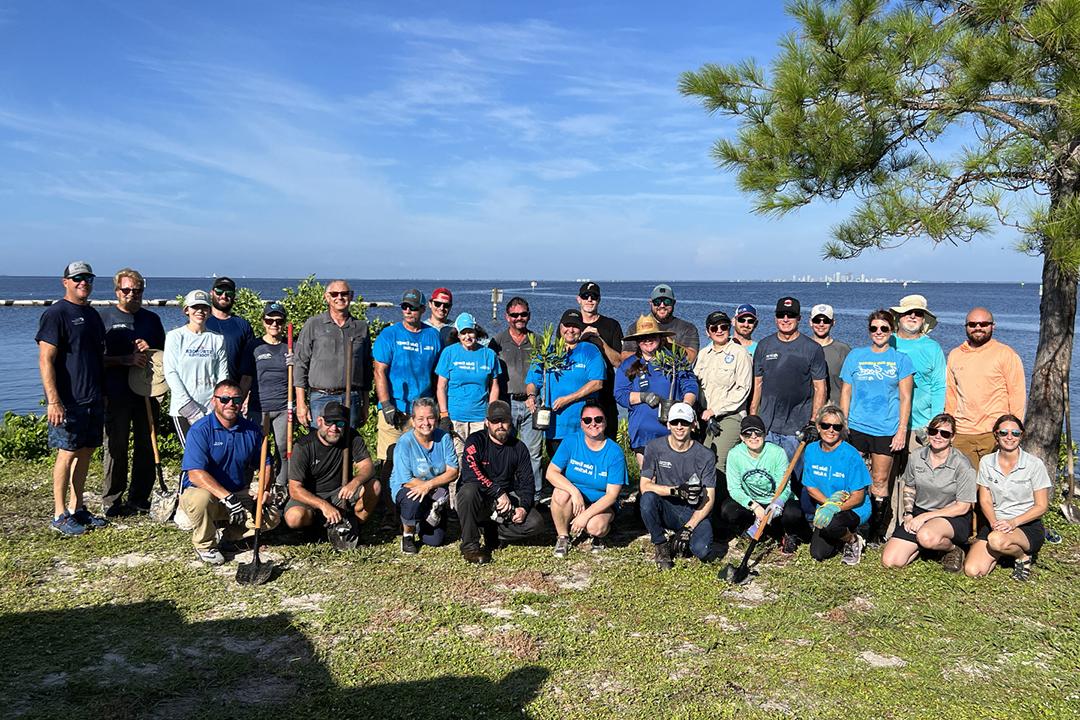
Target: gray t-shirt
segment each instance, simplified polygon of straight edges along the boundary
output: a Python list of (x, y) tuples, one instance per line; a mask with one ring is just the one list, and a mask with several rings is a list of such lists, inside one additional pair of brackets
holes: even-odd
[(1019, 516), (1031, 509), (1034, 505), (1034, 491), (1053, 487), (1043, 461), (1022, 449), (1015, 467), (1008, 475), (1004, 474), (998, 465), (998, 451), (981, 457), (976, 484), (988, 487), (992, 495), (994, 509), (997, 519), (1011, 519)]
[(675, 487), (689, 480), (696, 473), (703, 487), (712, 488), (716, 487), (715, 458), (712, 452), (697, 441), (693, 441), (690, 448), (684, 452), (678, 452), (671, 448), (667, 436), (652, 439), (646, 446), (641, 473), (642, 477), (650, 478), (656, 484)]
[(822, 347), (828, 369), (827, 386), (827, 404), (840, 404), (840, 400), (842, 385), (840, 375), (843, 364), (851, 348), (848, 344), (834, 339), (832, 343)]
[(930, 447), (925, 447), (912, 454), (903, 477), (904, 485), (916, 488), (915, 505), (924, 510), (930, 511), (942, 509), (956, 501), (971, 503), (975, 503), (977, 499), (976, 474), (968, 459), (957, 449), (951, 448), (945, 462), (933, 469), (930, 464)]
[(532, 330), (528, 331), (526, 338), (521, 345), (516, 345), (507, 329), (495, 335), (488, 346), (494, 351), (500, 360), (501, 368), (498, 380), (500, 384), (500, 393), (505, 399), (508, 394), (521, 395), (526, 392), (526, 387), (525, 379), (532, 360), (531, 355), (532, 349), (528, 337), (532, 336)]
[(813, 403), (813, 380), (826, 380), (828, 369), (822, 347), (802, 333), (792, 341), (783, 342), (774, 334), (761, 339), (754, 353), (754, 377), (762, 377), (761, 395), (758, 412), (768, 431), (782, 435), (793, 435), (810, 421)]

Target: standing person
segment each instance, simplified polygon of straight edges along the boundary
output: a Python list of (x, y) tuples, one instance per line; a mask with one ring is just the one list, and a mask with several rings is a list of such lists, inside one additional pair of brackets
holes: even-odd
[(432, 291), (429, 304), (429, 314), (425, 324), (439, 331), (440, 339), (444, 347), (451, 345), (451, 335), (454, 327), (450, 320), (450, 316), (453, 304), (453, 297), (451, 291), (443, 286)]
[[(710, 516), (715, 500), (716, 488), (715, 459), (712, 453), (690, 436), (696, 418), (692, 406), (686, 403), (676, 403), (671, 407), (668, 417), (669, 435), (652, 440), (646, 447), (640, 480), (640, 509), (642, 520), (654, 546), (654, 560), (660, 570), (672, 569), (674, 558), (684, 555), (688, 551), (704, 563), (714, 559), (712, 526)], [(674, 536), (669, 543), (667, 530), (674, 531)]]
[(820, 441), (808, 443), (805, 447), (803, 485), (801, 501), (806, 519), (813, 529), (810, 547), (811, 558), (819, 562), (829, 559), (842, 550), (841, 563), (855, 565), (861, 561), (865, 541), (857, 532), (857, 528), (868, 520), (870, 515), (870, 503), (866, 493), (871, 480), (864, 461), (856, 449), (842, 439), (847, 435), (847, 422), (843, 412), (837, 405), (826, 405), (819, 410), (815, 420), (820, 437)]
[(706, 331), (711, 343), (700, 352), (693, 371), (700, 381), (701, 419), (706, 426), (705, 446), (713, 450), (716, 457), (716, 469), (725, 474), (728, 454), (739, 441), (741, 422), (745, 416), (753, 384), (753, 360), (747, 350), (731, 339), (731, 322), (727, 314), (719, 310), (710, 313), (706, 319)]
[[(584, 326), (579, 310), (566, 310), (560, 318), (559, 332), (566, 345), (568, 358), (566, 369), (542, 373), (537, 362), (531, 365), (526, 378), (526, 390), (530, 411), (534, 411), (542, 390), (546, 393), (555, 418), (545, 432), (549, 457), (553, 456), (560, 441), (568, 435), (579, 431), (580, 414), (585, 400), (596, 396), (602, 386), (606, 370), (605, 360), (593, 344), (580, 342)], [(544, 388), (545, 383), (549, 384), (550, 388)]]
[[(131, 391), (128, 381), (130, 367), (146, 367), (149, 350), (164, 350), (165, 332), (158, 314), (142, 307), (145, 280), (139, 272), (130, 268), (123, 268), (113, 278), (118, 305), (105, 308), (100, 313), (105, 329), (105, 429), (104, 436), (102, 505), (106, 518), (149, 512), (154, 478), (153, 453), (145, 399)], [(133, 449), (129, 486), (128, 481), (128, 458), (129, 438)], [(153, 417), (157, 417), (158, 403), (152, 396), (149, 400)]]
[(458, 478), (460, 463), (449, 433), (437, 427), (437, 404), (433, 398), (418, 398), (411, 405), (412, 429), (404, 433), (395, 446), (393, 471), (390, 480), (390, 497), (395, 501), (402, 528), (401, 553), (415, 556), (419, 551), (418, 542), (431, 547), (441, 546), (445, 542), (447, 527), (448, 486)]
[(623, 333), (618, 322), (612, 318), (598, 313), (602, 294), (599, 285), (593, 282), (585, 282), (579, 289), (577, 300), (584, 326), (582, 340), (592, 343), (601, 351), (607, 366), (604, 383), (598, 397), (606, 415), (605, 432), (609, 438), (616, 439), (618, 426), (618, 411), (614, 393), (615, 371), (622, 361)]
[(977, 499), (976, 473), (962, 453), (951, 446), (955, 431), (955, 420), (944, 412), (931, 419), (926, 427), (927, 445), (913, 452), (903, 475), (903, 512), (901, 524), (897, 526), (882, 553), (882, 564), (886, 567), (899, 568), (908, 565), (919, 555), (920, 549), (945, 552), (942, 562), (946, 572), (959, 572), (964, 566), (964, 546), (971, 534), (971, 511)]
[(557, 537), (553, 553), (555, 557), (566, 558), (571, 546), (572, 536), (590, 535), (592, 552), (600, 552), (603, 548), (603, 538), (609, 533), (611, 524), (618, 509), (618, 495), (629, 480), (623, 449), (605, 434), (606, 414), (596, 400), (586, 400), (580, 418), (581, 432), (571, 435), (560, 446), (548, 466), (546, 477), (552, 486), (551, 511)]
[[(691, 363), (695, 362), (700, 345), (700, 339), (697, 328), (691, 323), (674, 315), (676, 302), (675, 295), (671, 287), (665, 284), (661, 284), (654, 287), (650, 295), (649, 306), (649, 312), (662, 328), (674, 332), (673, 340), (685, 350)], [(621, 356), (624, 361), (638, 350), (634, 341), (625, 341), (625, 336)], [(627, 334), (633, 334), (633, 324), (627, 327)]]
[[(304, 324), (295, 343), (294, 381), (296, 396), (296, 419), (302, 425), (314, 426), (324, 404), (332, 402), (350, 405), (350, 427), (360, 427), (366, 422), (369, 391), (371, 387), (371, 360), (369, 326), (365, 320), (354, 317), (350, 311), (354, 294), (347, 281), (336, 278), (327, 284), (324, 294), (327, 311), (308, 319)], [(348, 340), (352, 340), (353, 357), (350, 401), (346, 404), (345, 391), (345, 353)]]
[(254, 375), (254, 368), (251, 361), (251, 348), (255, 341), (255, 335), (250, 323), (244, 318), (233, 314), (237, 287), (235, 281), (228, 277), (223, 276), (215, 279), (210, 294), (212, 309), (206, 320), (206, 330), (223, 335), (226, 355), (228, 362), (228, 376), (239, 383), (246, 398), (250, 390)]
[(757, 344), (752, 337), (758, 322), (758, 314), (753, 304), (745, 303), (737, 307), (734, 317), (734, 342), (744, 347), (750, 356), (753, 357)]
[(173, 419), (182, 447), (193, 423), (211, 412), (214, 387), (219, 382), (228, 378), (228, 366), (223, 336), (206, 330), (206, 320), (210, 312), (210, 298), (204, 290), (192, 290), (184, 297), (183, 310), (188, 319), (187, 324), (169, 331), (166, 335), (163, 362), (165, 378), (170, 390), (170, 403), (169, 414)]
[(980, 577), (989, 574), (1003, 557), (1013, 559), (1013, 579), (1024, 582), (1030, 578), (1032, 564), (1045, 539), (1045, 529), (1041, 519), (1048, 509), (1052, 484), (1046, 467), (1040, 459), (1021, 449), (1020, 445), (1024, 430), (1024, 423), (1016, 415), (1004, 414), (995, 421), (992, 431), (997, 438), (997, 451), (981, 458), (977, 477), (979, 506), (987, 522), (980, 528), (963, 567), (969, 577)]
[[(766, 440), (782, 446), (790, 459), (799, 443), (795, 433), (809, 422), (825, 403), (828, 368), (822, 347), (799, 332), (798, 326), (801, 315), (800, 302), (794, 297), (783, 297), (777, 303), (775, 311), (777, 332), (762, 339), (753, 352), (754, 364), (754, 387), (750, 413), (761, 416), (768, 430)], [(797, 481), (793, 490), (799, 490)]]
[(832, 337), (831, 333), (835, 322), (835, 315), (832, 306), (825, 304), (817, 304), (811, 310), (811, 321), (812, 339), (822, 347), (828, 369), (826, 395), (826, 403), (831, 404), (840, 404), (842, 383), (840, 375), (844, 362), (851, 349), (849, 345)]
[(288, 437), (288, 367), (293, 360), (284, 341), (286, 334), (287, 313), (282, 303), (270, 302), (265, 304), (262, 319), (264, 335), (252, 345), (252, 365), (255, 371), (254, 379), (249, 396), (249, 413), (257, 412), (271, 424), (274, 439), (272, 459), (277, 468), (276, 483), (284, 488), (288, 481), (287, 467), (284, 458)]
[(507, 302), (505, 309), (507, 329), (494, 336), (489, 346), (497, 355), (501, 363), (501, 371), (499, 377), (500, 395), (510, 403), (513, 422), (512, 430), (527, 447), (530, 455), (535, 483), (535, 499), (539, 501), (542, 484), (540, 469), (544, 436), (543, 432), (533, 427), (532, 414), (526, 388), (526, 376), (532, 361), (532, 350), (531, 339), (534, 333), (527, 327), (531, 314), (528, 302), (524, 298), (514, 297)]
[(937, 318), (928, 308), (926, 299), (920, 295), (909, 295), (902, 298), (899, 305), (891, 308), (897, 328), (893, 341), (895, 348), (910, 357), (914, 371), (914, 386), (908, 445), (909, 454), (914, 452), (920, 444), (916, 438), (922, 437), (931, 419), (944, 412), (946, 387), (946, 358), (940, 345), (927, 334), (937, 325)]
[[(403, 294), (401, 302), (402, 321), (386, 327), (377, 336), (373, 350), (375, 384), (379, 413), (377, 428), (377, 458), (387, 461), (389, 450), (411, 425), (408, 413), (415, 398), (435, 396), (434, 372), (442, 347), (438, 331), (420, 322), (426, 303), (423, 293), (417, 289), (409, 289)], [(392, 465), (384, 471), (384, 477), (389, 477)]]
[(841, 374), (844, 383), (840, 407), (848, 418), (850, 433), (848, 440), (870, 463), (871, 479), (871, 514), (867, 540), (873, 546), (883, 544), (889, 528), (890, 514), (889, 510), (890, 482), (894, 458), (906, 445), (913, 387), (913, 368), (909, 357), (891, 346), (893, 316), (889, 311), (882, 309), (871, 313), (868, 318), (868, 329), (871, 346), (852, 349), (845, 361)]
[(82, 260), (67, 264), (63, 274), (64, 297), (46, 309), (41, 316), (35, 340), (39, 347), (39, 369), (47, 405), (48, 447), (58, 449), (53, 468), (54, 515), (50, 527), (64, 535), (75, 536), (108, 523), (92, 514), (84, 507), (83, 493), (90, 459), (95, 448), (103, 443), (104, 405), (103, 381), (105, 329), (100, 316), (89, 304), (95, 276), (90, 265)]
[[(512, 420), (509, 404), (498, 400), (488, 405), (485, 427), (466, 438), (461, 471), (456, 488), (457, 510), (461, 527), (461, 553), (467, 562), (478, 564), (490, 562), (492, 553), (502, 541), (519, 542), (536, 536), (544, 530), (544, 521), (533, 502), (534, 487), (528, 449), (509, 432)], [(480, 546), (481, 531), (484, 536), (484, 547)]]
[(670, 330), (663, 330), (651, 315), (642, 315), (633, 327), (633, 331), (626, 339), (637, 344), (637, 352), (621, 364), (616, 375), (615, 394), (617, 402), (628, 410), (628, 429), (629, 443), (636, 455), (640, 469), (642, 463), (645, 446), (654, 439), (668, 434), (668, 427), (658, 418), (662, 404), (667, 405), (670, 396), (674, 402), (681, 402), (693, 405), (700, 389), (697, 380), (692, 372), (680, 372), (674, 380), (668, 377), (656, 361), (655, 355), (673, 334)]
[(488, 405), (499, 398), (499, 387), (495, 380), (498, 373), (498, 359), (493, 349), (479, 345), (476, 319), (470, 313), (461, 313), (453, 324), (459, 341), (443, 349), (436, 364), (437, 386), (436, 390), (440, 410), (439, 426), (452, 434), (456, 452), (460, 455), (464, 447), (464, 439), (483, 427)]
[(982, 457), (993, 451), (996, 445), (992, 426), (1001, 415), (1024, 416), (1026, 401), (1026, 381), (1022, 361), (1013, 349), (993, 338), (994, 322), (992, 314), (986, 308), (976, 307), (968, 313), (965, 324), (967, 340), (949, 353), (946, 368), (945, 411), (956, 418), (956, 436), (954, 444), (977, 468)]

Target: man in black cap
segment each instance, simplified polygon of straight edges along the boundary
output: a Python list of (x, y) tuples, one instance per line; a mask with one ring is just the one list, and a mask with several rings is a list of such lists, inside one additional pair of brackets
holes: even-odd
[[(328, 527), (328, 534), (335, 547), (355, 547), (359, 525), (367, 521), (377, 506), (381, 492), (381, 485), (362, 436), (348, 425), (346, 410), (340, 403), (333, 401), (324, 405), (314, 433), (309, 433), (295, 443), (289, 469), (289, 500), (285, 507), (284, 520), (288, 527), (295, 529), (311, 526), (319, 519)], [(349, 480), (343, 484), (342, 464), (347, 456), (350, 464)]]
[[(510, 431), (513, 420), (510, 406), (500, 399), (489, 405), (483, 430), (472, 433), (465, 442), (456, 494), (457, 511), (461, 527), (461, 552), (467, 562), (478, 564), (490, 562), (492, 551), (498, 547), (500, 540), (519, 543), (544, 531), (544, 520), (534, 506), (534, 481), (529, 450)], [(484, 547), (480, 545), (481, 530), (484, 535)]]
[(206, 329), (223, 337), (227, 360), (229, 378), (239, 383), (245, 399), (250, 390), (254, 373), (254, 369), (251, 357), (251, 349), (255, 341), (255, 335), (249, 322), (244, 318), (233, 314), (237, 285), (231, 278), (223, 276), (215, 279), (210, 294), (212, 307), (210, 316), (206, 319)]
[[(697, 328), (691, 323), (674, 315), (676, 301), (674, 291), (668, 284), (661, 284), (654, 287), (650, 295), (649, 311), (663, 329), (674, 333), (672, 340), (684, 349), (691, 363), (695, 362), (700, 345), (700, 338)], [(623, 342), (621, 360), (627, 359), (637, 351), (637, 343), (631, 340)], [(626, 335), (634, 334), (635, 320), (628, 324)]]
[(108, 523), (92, 514), (84, 507), (83, 492), (90, 458), (95, 448), (103, 445), (104, 395), (102, 386), (105, 330), (100, 315), (89, 303), (95, 276), (89, 263), (77, 261), (68, 264), (63, 273), (64, 297), (42, 312), (36, 338), (39, 348), (39, 368), (47, 404), (48, 445), (58, 450), (53, 469), (54, 516), (50, 527), (64, 535), (75, 536)]
[(798, 331), (801, 314), (800, 302), (792, 297), (783, 297), (777, 302), (775, 313), (777, 332), (760, 340), (754, 352), (754, 389), (750, 413), (761, 417), (768, 430), (766, 441), (780, 445), (791, 459), (799, 443), (795, 433), (808, 424), (825, 402), (828, 369), (822, 347)]
[(618, 427), (618, 410), (614, 395), (614, 374), (622, 359), (623, 334), (619, 323), (611, 317), (601, 315), (598, 311), (601, 299), (600, 285), (590, 281), (581, 285), (577, 298), (584, 327), (581, 336), (582, 340), (594, 344), (601, 352), (607, 364), (607, 370), (603, 386), (597, 397), (606, 417), (606, 434), (610, 439), (615, 439)]

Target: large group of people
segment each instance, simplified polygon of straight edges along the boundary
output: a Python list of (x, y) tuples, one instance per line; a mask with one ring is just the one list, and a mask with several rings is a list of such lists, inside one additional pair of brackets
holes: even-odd
[[(829, 304), (813, 304), (806, 335), (801, 302), (788, 295), (775, 303), (775, 332), (753, 340), (760, 312), (751, 304), (707, 314), (702, 348), (697, 327), (676, 315), (675, 291), (664, 283), (651, 291), (644, 313), (625, 328), (600, 313), (601, 287), (586, 281), (556, 327), (564, 353), (554, 365), (536, 356), (528, 300), (513, 296), (505, 306), (506, 329), (490, 338), (470, 313), (452, 314), (452, 290), (405, 290), (400, 300), (401, 321), (384, 327), (373, 340), (368, 324), (350, 314), (353, 291), (344, 279), (325, 286), (326, 311), (304, 321), (293, 348), (286, 307), (273, 301), (263, 307), (261, 335), (233, 311), (238, 286), (227, 276), (183, 296), (184, 324), (166, 333), (158, 316), (142, 306), (145, 278), (128, 267), (113, 276), (116, 304), (99, 313), (88, 304), (96, 277), (88, 263), (77, 260), (63, 269), (64, 298), (43, 312), (37, 338), (54, 461), (52, 529), (79, 536), (123, 515), (149, 512), (153, 475), (150, 427), (158, 402), (128, 383), (129, 370), (160, 360), (169, 394), (168, 411), (184, 449), (178, 506), (198, 558), (213, 565), (224, 562), (223, 550), (255, 532), (251, 478), (263, 461), (279, 468), (264, 497), (263, 527), (322, 532), (341, 550), (357, 546), (363, 525), (380, 514), (400, 530), (400, 550), (409, 556), (450, 541), (450, 520), (456, 516), (464, 560), (487, 563), (502, 544), (538, 540), (554, 526), (554, 556), (565, 557), (581, 543), (600, 553), (618, 515), (635, 510), (653, 545), (653, 561), (664, 570), (684, 556), (708, 562), (723, 554), (723, 542), (743, 533), (774, 535), (784, 556), (806, 543), (813, 560), (858, 564), (867, 546), (880, 547), (883, 565), (900, 569), (922, 556), (939, 558), (946, 570), (980, 577), (1006, 562), (1017, 580), (1027, 580), (1043, 541), (1051, 483), (1045, 464), (1022, 449), (1025, 374), (1017, 353), (994, 338), (994, 316), (981, 306), (967, 313), (965, 342), (946, 355), (929, 333), (938, 322), (924, 297), (912, 294), (867, 316), (867, 345), (853, 348), (831, 337), (837, 314)], [(103, 514), (87, 509), (82, 493), (93, 450), (104, 444)], [(288, 399), (294, 389), (297, 424), (308, 428), (286, 462)], [(620, 406), (628, 417), (627, 447), (641, 479), (635, 489), (617, 431)], [(360, 435), (375, 396), (375, 459)]]

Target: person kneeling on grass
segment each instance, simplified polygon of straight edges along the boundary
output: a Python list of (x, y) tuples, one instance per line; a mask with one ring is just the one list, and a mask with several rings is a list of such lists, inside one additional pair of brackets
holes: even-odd
[[(673, 568), (673, 559), (689, 552), (702, 561), (714, 560), (712, 524), (709, 518), (715, 501), (716, 483), (715, 457), (711, 451), (689, 436), (697, 418), (692, 407), (685, 403), (674, 403), (669, 410), (667, 426), (670, 434), (653, 440), (646, 444), (640, 482), (640, 510), (642, 519), (654, 545), (654, 559), (660, 570)], [(670, 543), (667, 537), (667, 529), (676, 533)]]
[[(466, 438), (462, 458), (462, 471), (456, 489), (457, 511), (461, 528), (461, 552), (467, 562), (479, 564), (491, 561), (491, 552), (503, 541), (514, 542), (525, 540), (542, 532), (544, 528), (544, 519), (534, 506), (534, 477), (528, 448), (510, 432), (512, 417), (510, 405), (503, 401), (495, 401), (489, 405), (486, 414), (485, 429), (473, 433)], [(485, 547), (480, 546), (481, 529), (484, 535)]]
[(404, 433), (398, 441), (394, 453), (394, 464), (390, 478), (390, 495), (396, 504), (402, 527), (401, 552), (412, 556), (420, 551), (418, 542), (431, 547), (439, 547), (445, 542), (449, 499), (448, 485), (459, 477), (458, 459), (451, 434), (437, 427), (438, 405), (432, 397), (415, 398), (411, 406), (411, 430)]
[(1045, 529), (1041, 519), (1048, 509), (1051, 483), (1046, 467), (1041, 460), (1019, 448), (1025, 425), (1017, 416), (1007, 414), (999, 417), (993, 427), (998, 450), (981, 458), (977, 476), (979, 507), (986, 521), (981, 527), (966, 559), (964, 570), (969, 577), (980, 577), (989, 574), (1002, 557), (1014, 559), (1012, 578), (1023, 582), (1030, 578), (1032, 564), (1045, 539)]
[(602, 538), (606, 536), (618, 507), (618, 495), (628, 478), (625, 456), (620, 445), (606, 436), (606, 415), (599, 401), (590, 399), (583, 406), (580, 419), (581, 432), (569, 435), (559, 446), (547, 469), (546, 478), (553, 487), (551, 502), (552, 519), (557, 531), (557, 538), (553, 553), (557, 557), (567, 557), (571, 544), (571, 535), (577, 536), (586, 533), (592, 538), (591, 548), (594, 553), (603, 549)]
[[(253, 472), (258, 469), (263, 432), (258, 425), (241, 416), (240, 409), (244, 396), (238, 383), (231, 380), (223, 380), (215, 385), (212, 395), (212, 412), (194, 423), (188, 431), (182, 462), (183, 490), (178, 503), (193, 527), (192, 542), (199, 559), (209, 564), (220, 565), (226, 561), (219, 548), (218, 531), (220, 527), (222, 540), (232, 542), (254, 535), (253, 500), (248, 496)], [(263, 529), (273, 529), (281, 518), (276, 507), (264, 498)]]
[[(316, 431), (308, 434), (295, 443), (288, 471), (289, 500), (285, 508), (284, 519), (288, 528), (297, 529), (313, 526), (317, 521), (327, 527), (327, 536), (336, 549), (355, 548), (359, 540), (359, 525), (367, 521), (378, 504), (381, 488), (364, 440), (356, 430), (348, 426), (349, 411), (336, 400), (323, 405), (316, 423)], [(343, 483), (342, 466), (346, 456), (346, 448), (350, 466), (349, 480)]]
[(941, 562), (946, 572), (960, 572), (964, 563), (964, 551), (960, 545), (966, 543), (971, 534), (971, 510), (977, 498), (975, 471), (965, 456), (951, 445), (955, 432), (955, 418), (943, 412), (930, 420), (927, 426), (927, 446), (913, 452), (902, 477), (904, 512), (901, 523), (893, 532), (882, 553), (882, 564), (886, 567), (900, 568), (909, 564), (919, 555), (920, 549), (947, 552)]
[(827, 405), (818, 412), (816, 422), (821, 440), (806, 445), (804, 457), (802, 508), (813, 528), (809, 554), (817, 561), (827, 560), (843, 550), (841, 561), (849, 566), (860, 563), (865, 541), (856, 531), (859, 525), (867, 521), (870, 514), (870, 501), (866, 491), (871, 481), (865, 462), (855, 448), (842, 440), (847, 432), (846, 417), (837, 405)]

